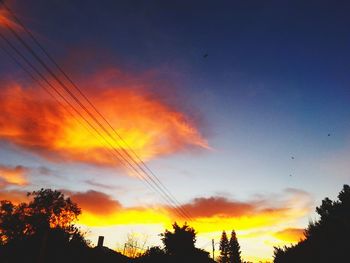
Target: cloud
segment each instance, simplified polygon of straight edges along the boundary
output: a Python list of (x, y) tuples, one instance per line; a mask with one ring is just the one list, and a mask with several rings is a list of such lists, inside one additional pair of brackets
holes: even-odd
[(9, 26), (13, 28), (14, 29), (22, 31), (20, 26), (16, 23), (10, 19), (10, 15), (8, 11), (4, 9), (2, 5), (0, 7), (0, 27), (5, 27)]
[(70, 193), (69, 195), (73, 201), (77, 203), (79, 207), (81, 207), (83, 211), (97, 215), (107, 215), (119, 211), (123, 207), (117, 200), (113, 200), (111, 197), (104, 193), (92, 190), (86, 192), (82, 192)]
[(28, 173), (28, 168), (22, 166), (18, 166), (12, 167), (14, 166), (8, 166), (0, 165), (0, 188), (3, 188), (10, 185), (24, 186), (28, 185), (28, 181), (26, 175), (27, 171)]
[(205, 198), (206, 197), (196, 198), (191, 202), (182, 206), (182, 208), (190, 213), (194, 218), (203, 217), (221, 216), (224, 217), (235, 217), (245, 215), (250, 215), (256, 212), (259, 208), (258, 204), (254, 203), (243, 202), (237, 201), (233, 201), (223, 197), (217, 197), (213, 197)]
[[(202, 148), (208, 148), (208, 143), (201, 135), (194, 121), (189, 119), (185, 113), (166, 103), (156, 96), (146, 92), (145, 83), (141, 87), (129, 84), (125, 86), (114, 81), (101, 82), (106, 73), (102, 72), (93, 76), (83, 85), (83, 89), (96, 107), (102, 113), (123, 139), (123, 141), (115, 134), (113, 130), (105, 125), (107, 132), (103, 131), (98, 125), (94, 124), (96, 129), (106, 138), (107, 142), (100, 138), (95, 131), (86, 124), (82, 125), (86, 119), (93, 124), (92, 117), (80, 110), (82, 117), (70, 109), (69, 112), (58, 104), (42, 90), (36, 86), (24, 87), (17, 83), (3, 84), (0, 90), (0, 140), (5, 140), (53, 161), (74, 161), (100, 165), (119, 166), (121, 162), (111, 155), (111, 148), (132, 150), (145, 161), (158, 157), (197, 147)], [(95, 117), (103, 124), (102, 119), (95, 113)], [(87, 103), (85, 106), (92, 112), (94, 111)], [(107, 133), (113, 135), (114, 139), (109, 138)]]
[(301, 240), (305, 239), (304, 231), (306, 230), (299, 228), (287, 228), (285, 229), (284, 229), (275, 233), (274, 236), (279, 239), (283, 241), (285, 241), (293, 243), (299, 242)]
[(18, 204), (22, 202), (26, 202), (30, 199), (26, 196), (27, 192), (19, 190), (0, 190), (0, 201), (5, 200), (11, 201), (12, 203), (17, 204)]
[(243, 217), (252, 216), (260, 214), (284, 214), (289, 212), (293, 207), (297, 206), (307, 210), (311, 207), (312, 203), (310, 195), (306, 192), (298, 189), (287, 188), (282, 195), (275, 195), (271, 196), (257, 195), (254, 199), (246, 201), (241, 201), (219, 196), (205, 197), (195, 198), (190, 202), (181, 206), (181, 208), (187, 211), (195, 218), (222, 217), (222, 218)]
[[(311, 197), (307, 192), (296, 189), (285, 189), (283, 193), (271, 195), (256, 195), (252, 200), (244, 201), (230, 199), (220, 196), (204, 197), (196, 198), (188, 203), (180, 206), (190, 214), (193, 219), (193, 225), (202, 232), (208, 232), (217, 231), (217, 226), (220, 225), (220, 228), (229, 230), (233, 228), (240, 230), (245, 230), (264, 227), (273, 227), (282, 223), (291, 224), (302, 218), (311, 211), (313, 202)], [(168, 208), (172, 216), (173, 220), (186, 220), (174, 212), (174, 209)]]
[[(189, 223), (202, 233), (220, 231), (223, 229), (231, 230), (233, 228), (237, 230), (248, 230), (266, 228), (273, 228), (281, 224), (292, 224), (307, 214), (311, 211), (311, 198), (306, 192), (295, 189), (286, 189), (282, 194), (276, 195), (255, 197), (252, 201), (242, 201), (225, 198), (221, 196), (203, 197), (196, 198), (181, 207), (191, 214), (193, 220)], [(136, 207), (138, 206), (127, 207), (123, 206), (118, 202), (119, 206), (108, 210), (108, 214), (102, 215), (102, 211), (94, 211), (91, 209), (82, 215), (80, 222), (90, 226), (115, 225), (136, 224), (162, 224), (169, 227), (173, 221), (183, 222), (187, 220), (179, 215), (171, 208), (164, 204), (150, 206)], [(93, 198), (85, 199), (82, 197), (82, 201), (97, 203)], [(105, 195), (103, 198), (115, 200)], [(88, 206), (82, 205), (83, 210)]]
[[(283, 191), (283, 194), (271, 196), (266, 196), (250, 201), (241, 201), (229, 199), (222, 197), (202, 197), (196, 198), (186, 204), (182, 205), (191, 215), (193, 219), (190, 223), (198, 232), (205, 233), (222, 231), (224, 229), (229, 231), (233, 229), (240, 231), (268, 231), (274, 240), (283, 238), (292, 240), (300, 237), (298, 230), (287, 230), (276, 233), (276, 227), (283, 228), (286, 224), (292, 225), (309, 213), (312, 208), (305, 204), (310, 204), (310, 197), (305, 192), (294, 189), (292, 195), (290, 190)], [(160, 204), (149, 206), (123, 206), (119, 201), (104, 193), (92, 190), (84, 192), (74, 192), (66, 190), (61, 190), (82, 208), (82, 214), (79, 221), (81, 225), (92, 226), (125, 225), (140, 224), (160, 224), (166, 227), (170, 227), (175, 220), (180, 223), (188, 220), (178, 215), (170, 208), (166, 205)], [(19, 193), (7, 192), (7, 196), (13, 195), (18, 198)]]
[[(74, 192), (66, 190), (59, 190), (63, 193), (71, 198), (73, 202), (77, 203), (84, 213), (92, 214), (102, 217), (114, 213), (118, 212), (123, 208), (121, 204), (116, 200), (112, 199), (109, 195), (97, 191), (91, 190), (84, 192)], [(29, 198), (26, 191), (18, 190), (0, 190), (0, 200), (8, 200), (16, 204), (29, 201)]]
[(106, 184), (102, 183), (91, 180), (85, 180), (84, 182), (89, 185), (95, 187), (107, 189), (120, 190), (122, 190), (121, 187), (115, 186), (116, 185)]

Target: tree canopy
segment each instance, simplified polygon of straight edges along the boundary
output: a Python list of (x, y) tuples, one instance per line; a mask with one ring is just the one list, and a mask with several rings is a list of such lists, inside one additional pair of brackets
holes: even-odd
[(68, 198), (65, 198), (61, 192), (48, 189), (42, 189), (26, 194), (33, 199), (28, 203), (22, 203), (15, 205), (8, 201), (4, 200), (0, 202), (0, 241), (4, 244), (16, 240), (21, 240), (40, 233), (46, 232), (50, 229), (59, 229), (69, 235), (70, 238), (79, 231), (74, 226), (74, 221), (76, 221), (81, 212), (80, 208)]
[(236, 234), (237, 233), (233, 230), (232, 229), (231, 235), (228, 246), (228, 250), (229, 260), (230, 263), (242, 263), (240, 247)]
[(305, 262), (346, 262), (350, 261), (350, 258), (348, 254), (348, 246), (350, 242), (350, 189), (349, 185), (344, 185), (342, 190), (338, 196), (338, 200), (333, 201), (328, 198), (325, 198), (320, 206), (315, 209), (320, 219), (314, 222), (310, 222), (308, 227), (305, 231), (305, 240), (301, 241), (297, 244), (293, 246), (281, 248), (275, 248), (274, 255), (274, 263)]
[(221, 236), (219, 248), (220, 250), (220, 257), (219, 259), (220, 263), (228, 263), (229, 244), (226, 232), (224, 231), (223, 231)]
[(173, 231), (166, 230), (165, 232), (160, 235), (163, 243), (166, 257), (166, 260), (160, 261), (158, 262), (178, 262), (182, 261), (189, 262), (200, 262), (204, 263), (209, 262), (213, 262), (209, 256), (209, 252), (199, 249), (195, 247), (196, 238), (196, 234), (195, 230), (186, 223), (182, 226), (179, 226), (176, 222), (172, 225)]
[(164, 245), (166, 253), (170, 255), (179, 255), (188, 254), (188, 253), (193, 251), (195, 247), (196, 237), (196, 233), (194, 229), (187, 225), (187, 223), (185, 223), (181, 228), (176, 222), (172, 225), (173, 227), (173, 232), (167, 230), (163, 233), (161, 235), (161, 239)]
[(220, 245), (219, 250), (220, 248), (220, 253), (219, 262), (222, 263), (240, 263), (242, 262), (240, 254), (240, 246), (237, 239), (236, 232), (232, 230), (230, 239), (229, 241), (225, 231), (222, 232), (222, 235), (220, 241)]
[(88, 244), (81, 232), (74, 224), (81, 212), (80, 208), (68, 198), (65, 198), (61, 192), (49, 189), (42, 189), (27, 194), (32, 199), (27, 203), (21, 203), (16, 205), (8, 201), (4, 200), (0, 202), (0, 251), (4, 259), (8, 258), (10, 262), (23, 262), (23, 257), (28, 257), (43, 262), (47, 261), (56, 262), (61, 256), (62, 252), (72, 255), (74, 254), (78, 255), (80, 250), (87, 247)]

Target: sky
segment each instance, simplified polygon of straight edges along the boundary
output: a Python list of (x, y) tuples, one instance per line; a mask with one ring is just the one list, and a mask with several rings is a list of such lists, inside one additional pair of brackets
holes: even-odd
[[(182, 222), (186, 220), (175, 212), (155, 191), (140, 180), (132, 169), (128, 169), (111, 152), (112, 148), (124, 148), (137, 154), (156, 175), (194, 220), (188, 223), (198, 231), (197, 246), (211, 251), (211, 239), (219, 240), (222, 231), (236, 230), (244, 260), (272, 260), (273, 246), (297, 243), (309, 221), (317, 219), (315, 208), (324, 197), (336, 198), (343, 184), (349, 183), (350, 153), (350, 95), (348, 70), (350, 65), (350, 4), (345, 1), (180, 1), (89, 1), (45, 0), (6, 1), (14, 12), (116, 130), (122, 139), (102, 141), (83, 121), (91, 117), (68, 110), (64, 99), (50, 96), (41, 86), (51, 89), (43, 80), (39, 85), (0, 48), (0, 198), (20, 202), (26, 200), (24, 193), (42, 188), (58, 189), (78, 203), (83, 212), (78, 223), (95, 244), (99, 235), (105, 235), (105, 245), (119, 250), (131, 233), (149, 246), (162, 244), (158, 235), (175, 221)], [(30, 56), (6, 27), (8, 23), (52, 66), (45, 56), (7, 12), (2, 9), (0, 13), (0, 31), (30, 58)], [(44, 76), (60, 90), (54, 79), (41, 67)], [(4, 40), (0, 39), (0, 45), (16, 56)]]

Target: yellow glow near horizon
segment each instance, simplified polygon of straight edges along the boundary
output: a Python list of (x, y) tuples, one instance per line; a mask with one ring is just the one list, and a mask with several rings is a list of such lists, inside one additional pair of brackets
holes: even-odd
[[(250, 216), (234, 217), (229, 217), (225, 218), (216, 216), (204, 218), (198, 218), (188, 224), (195, 229), (197, 233), (197, 241), (206, 240), (210, 240), (213, 238), (218, 241), (223, 230), (227, 231), (229, 236), (231, 230), (235, 228), (242, 250), (242, 254), (245, 260), (249, 260), (255, 262), (259, 260), (264, 261), (272, 261), (273, 246), (280, 246), (289, 245), (298, 242), (302, 237), (302, 231), (290, 229), (285, 229), (286, 222), (292, 222), (305, 215), (308, 211), (301, 209), (300, 211), (296, 209), (288, 212), (284, 210), (272, 212), (263, 213)], [(92, 228), (100, 227), (104, 229), (113, 228), (117, 226), (120, 227), (132, 229), (136, 227), (144, 226), (145, 231), (150, 227), (157, 225), (163, 226), (163, 231), (166, 229), (172, 229), (171, 225), (176, 220), (180, 225), (185, 222), (182, 220), (178, 220), (170, 213), (160, 207), (154, 209), (150, 209), (138, 208), (140, 209), (123, 208), (119, 211), (103, 216), (84, 212), (80, 218), (79, 223)], [(211, 251), (211, 245), (204, 247), (205, 250)], [(154, 242), (159, 242), (156, 244), (161, 244), (159, 236)], [(106, 239), (111, 238), (112, 232), (109, 237), (108, 230)]]

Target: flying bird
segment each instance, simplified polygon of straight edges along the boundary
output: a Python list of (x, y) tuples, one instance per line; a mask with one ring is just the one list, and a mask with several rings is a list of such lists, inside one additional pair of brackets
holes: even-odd
[(207, 58), (208, 56), (207, 52), (206, 54), (203, 55), (203, 58)]
[(328, 133), (328, 137), (332, 136), (330, 135), (332, 134)]
[(292, 157), (290, 158), (294, 160), (296, 158), (294, 156), (290, 156)]

